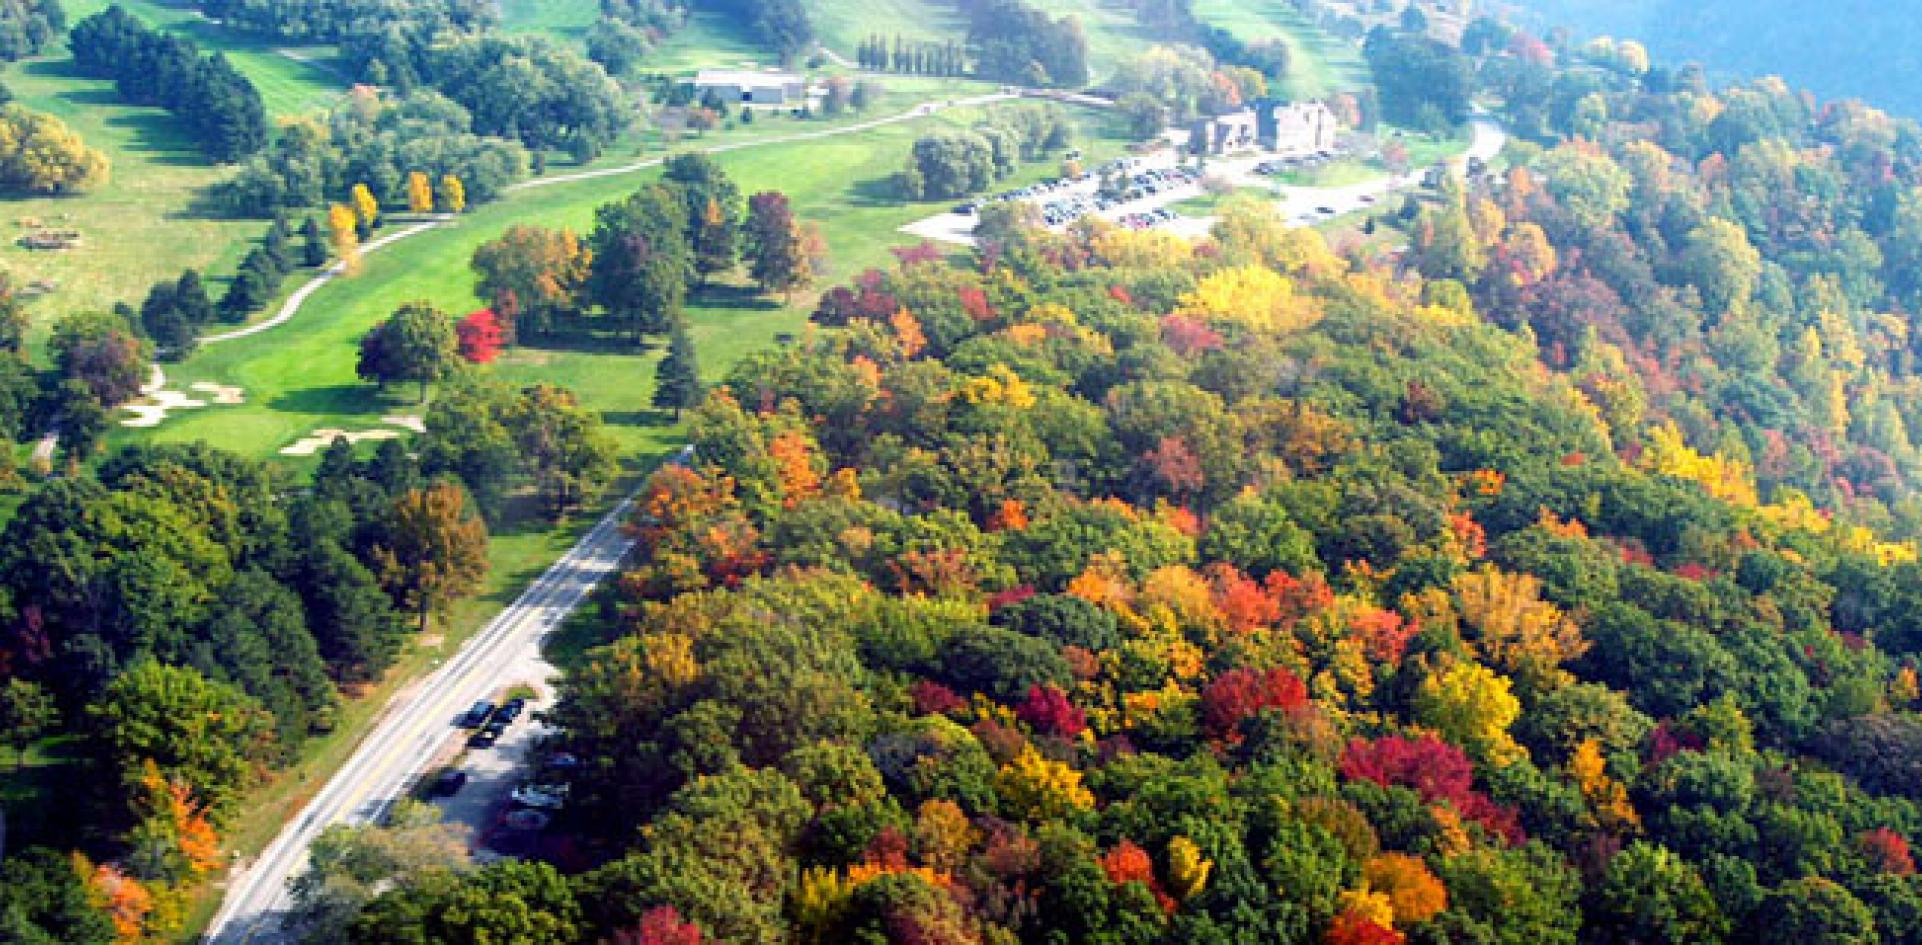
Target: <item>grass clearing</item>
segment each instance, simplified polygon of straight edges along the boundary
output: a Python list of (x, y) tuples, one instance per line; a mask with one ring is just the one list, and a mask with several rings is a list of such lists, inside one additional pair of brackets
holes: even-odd
[(1289, 0), (1195, 0), (1193, 11), (1202, 22), (1223, 28), (1242, 41), (1278, 39), (1287, 45), (1290, 53), (1290, 76), (1274, 90), (1288, 99), (1318, 99), (1345, 91), (1355, 91), (1372, 86), (1372, 77), (1357, 45), (1330, 34), (1307, 19)]
[[(358, 337), (404, 302), (422, 298), (456, 314), (479, 306), (468, 263), (475, 247), (516, 223), (536, 218), (543, 225), (589, 229), (595, 206), (620, 198), (659, 173), (651, 170), (527, 190), (478, 208), (457, 221), (368, 256), (360, 275), (321, 288), (292, 323), (262, 334), (205, 348), (185, 363), (168, 368), (175, 388), (201, 381), (242, 387), (248, 403), (179, 414), (152, 431), (115, 430), (116, 442), (152, 437), (165, 441), (207, 440), (248, 455), (268, 455), (316, 428), (373, 429), (383, 416), (415, 409), (412, 395), (399, 389), (385, 395), (354, 377)], [(940, 202), (902, 205), (884, 191), (884, 179), (901, 165), (914, 138), (934, 124), (969, 125), (984, 115), (981, 108), (958, 108), (915, 120), (825, 139), (721, 152), (715, 156), (747, 193), (770, 189), (788, 192), (801, 219), (821, 224), (832, 255), (826, 282), (890, 261), (886, 249), (908, 240), (896, 228), (934, 212)], [(641, 353), (613, 339), (586, 339), (558, 348), (516, 348), (500, 361), (497, 372), (507, 380), (559, 379), (608, 416), (627, 450), (652, 445), (651, 387), (655, 348)], [(738, 357), (801, 327), (809, 298), (788, 307), (755, 295), (741, 285), (724, 284), (697, 295), (688, 309), (703, 364), (716, 375)], [(1091, 145), (1113, 140), (1102, 115), (1085, 136)], [(1057, 170), (1050, 161), (1025, 168), (1022, 181), (1047, 176)], [(1120, 149), (1117, 142), (1090, 154)]]
[(601, 11), (597, 0), (500, 0), (500, 27), (505, 32), (542, 34), (580, 43), (598, 19)]
[[(78, 76), (63, 46), (52, 54), (19, 63), (7, 75), (7, 84), (22, 105), (55, 115), (111, 160), (110, 182), (93, 192), (68, 196), (0, 200), (0, 260), (18, 286), (44, 279), (58, 288), (33, 302), (39, 334), (60, 314), (105, 309), (122, 300), (136, 305), (153, 283), (192, 267), (218, 277), (209, 288), (218, 293), (248, 248), (267, 228), (263, 221), (221, 219), (205, 213), (200, 204), (205, 189), (231, 174), (231, 168), (213, 166), (183, 132), (178, 120), (161, 109), (122, 104), (112, 82)], [(239, 38), (189, 11), (150, 0), (123, 0), (123, 5), (150, 25), (194, 38), (204, 49), (221, 51), (257, 83), (272, 114), (290, 114), (325, 105), (345, 87), (327, 49), (278, 51), (265, 43)], [(83, 244), (75, 248), (55, 251), (30, 251), (15, 243), (29, 222), (82, 232)], [(105, 0), (79, 0), (68, 5), (69, 17), (76, 20), (107, 7)]]
[(878, 32), (891, 43), (896, 36), (908, 40), (931, 41), (962, 40), (966, 32), (966, 22), (955, 4), (930, 0), (817, 0), (809, 6), (811, 20), (822, 43), (840, 55), (853, 59), (860, 43)]
[(228, 29), (188, 8), (149, 0), (67, 0), (68, 19), (75, 22), (116, 3), (153, 28), (194, 40), (204, 53), (221, 52), (256, 85), (270, 116), (300, 115), (327, 104), (340, 95), (350, 83), (333, 47), (290, 47)]

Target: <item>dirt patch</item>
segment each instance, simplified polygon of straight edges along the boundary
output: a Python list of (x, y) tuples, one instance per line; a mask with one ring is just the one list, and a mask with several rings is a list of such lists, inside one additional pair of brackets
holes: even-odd
[(407, 430), (417, 434), (426, 433), (423, 417), (415, 415), (382, 416), (381, 422)]

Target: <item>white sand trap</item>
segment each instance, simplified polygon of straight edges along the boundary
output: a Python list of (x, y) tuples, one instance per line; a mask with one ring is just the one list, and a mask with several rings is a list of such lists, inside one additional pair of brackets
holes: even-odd
[(159, 426), (172, 411), (202, 408), (211, 403), (217, 405), (235, 405), (244, 403), (244, 391), (240, 388), (205, 382), (196, 382), (188, 386), (190, 390), (209, 395), (208, 399), (192, 397), (180, 391), (166, 389), (167, 378), (159, 364), (150, 366), (149, 380), (140, 389), (142, 399), (121, 406), (132, 416), (121, 421), (122, 426), (133, 428), (150, 428)]
[(350, 431), (332, 428), (322, 428), (278, 451), (283, 456), (311, 456), (330, 446), (335, 440), (344, 438), (351, 444), (367, 441), (391, 440), (400, 438), (401, 432), (390, 429), (377, 429), (361, 431)]
[(245, 403), (244, 389), (238, 387), (202, 381), (189, 385), (190, 390), (208, 394), (212, 403), (216, 405), (239, 405)]
[(426, 430), (422, 417), (415, 415), (396, 415), (382, 417), (381, 422), (419, 434), (424, 434)]
[(134, 416), (121, 422), (124, 427), (143, 428), (157, 427), (173, 410), (195, 409), (207, 406), (207, 401), (192, 398), (178, 391), (160, 390), (149, 390), (141, 402), (123, 404), (123, 408)]

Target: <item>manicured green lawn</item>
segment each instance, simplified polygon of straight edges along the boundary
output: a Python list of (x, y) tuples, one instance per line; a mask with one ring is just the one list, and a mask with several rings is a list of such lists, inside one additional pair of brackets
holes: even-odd
[(1372, 85), (1371, 75), (1356, 45), (1326, 32), (1308, 20), (1287, 0), (1194, 0), (1193, 11), (1204, 22), (1224, 29), (1243, 41), (1279, 39), (1288, 45), (1291, 57), (1291, 77), (1276, 92), (1291, 99), (1321, 98), (1343, 91), (1355, 91)]
[(960, 40), (966, 32), (966, 24), (955, 5), (937, 0), (816, 0), (807, 7), (820, 42), (849, 59), (854, 59), (859, 43), (878, 33), (891, 43), (896, 36), (909, 40), (935, 41)]
[(291, 48), (229, 30), (187, 8), (153, 0), (68, 0), (66, 7), (70, 20), (75, 22), (116, 2), (152, 27), (190, 38), (205, 52), (221, 52), (256, 85), (270, 114), (277, 116), (301, 114), (324, 105), (343, 92), (349, 82), (331, 47)]
[[(292, 323), (262, 334), (205, 348), (186, 363), (168, 368), (174, 386), (205, 380), (244, 388), (245, 406), (210, 407), (177, 415), (152, 432), (118, 430), (115, 439), (207, 440), (249, 455), (268, 455), (317, 428), (372, 429), (383, 416), (419, 410), (408, 390), (383, 395), (353, 375), (359, 335), (407, 300), (424, 299), (457, 314), (478, 307), (468, 262), (475, 247), (519, 221), (587, 230), (596, 206), (622, 197), (659, 172), (650, 170), (517, 192), (448, 225), (367, 257), (361, 275), (320, 289)], [(897, 227), (936, 211), (939, 203), (903, 206), (883, 191), (882, 180), (900, 166), (914, 138), (932, 124), (971, 124), (983, 111), (967, 108), (838, 137), (719, 153), (716, 157), (747, 193), (774, 188), (788, 193), (800, 218), (820, 224), (831, 252), (830, 269), (820, 281), (844, 280), (863, 267), (888, 263), (887, 248), (908, 241)], [(649, 405), (655, 351), (637, 353), (622, 345), (597, 342), (554, 350), (533, 348), (511, 352), (497, 370), (512, 380), (546, 379), (565, 383), (616, 422), (616, 431), (630, 449), (653, 445)], [(716, 375), (735, 358), (799, 327), (811, 298), (787, 307), (736, 286), (702, 294), (690, 308), (692, 329), (705, 366)], [(1082, 112), (1091, 159), (1101, 159), (1117, 148), (1099, 116)], [(1029, 179), (1054, 172), (1051, 163), (1026, 168)]]
[(542, 33), (564, 39), (580, 41), (599, 17), (599, 0), (500, 0), (501, 28), (507, 32), (528, 33)]
[[(106, 152), (112, 163), (109, 183), (89, 193), (64, 197), (20, 198), (0, 200), (0, 259), (18, 287), (42, 279), (58, 284), (57, 290), (32, 304), (40, 324), (66, 312), (104, 309), (123, 299), (137, 303), (156, 279), (177, 277), (188, 266), (230, 275), (245, 250), (244, 242), (265, 232), (263, 222), (214, 219), (197, 208), (203, 190), (230, 172), (207, 165), (201, 153), (181, 134), (177, 121), (162, 110), (121, 105), (110, 83), (72, 75), (66, 56), (20, 63), (5, 78), (20, 103), (59, 116), (91, 146)], [(83, 244), (64, 251), (36, 251), (20, 247), (16, 241), (33, 224), (81, 231)]]
[[(179, 121), (160, 109), (124, 105), (109, 82), (75, 75), (64, 47), (44, 57), (14, 65), (5, 79), (21, 104), (56, 115), (112, 161), (108, 184), (80, 196), (0, 200), (0, 260), (18, 286), (45, 279), (59, 288), (32, 303), (41, 328), (61, 313), (108, 308), (120, 301), (138, 302), (152, 283), (193, 267), (222, 279), (229, 276), (252, 241), (265, 232), (264, 222), (216, 219), (202, 206), (205, 189), (230, 174), (232, 168), (214, 167), (180, 130)], [(277, 115), (302, 112), (325, 104), (345, 86), (324, 50), (295, 50), (304, 62), (257, 42), (238, 38), (186, 10), (150, 0), (121, 0), (124, 6), (150, 24), (195, 38), (205, 49), (223, 51), (259, 85), (269, 109)], [(64, 251), (31, 251), (18, 246), (16, 239), (33, 223), (82, 232), (83, 245)], [(106, 7), (106, 0), (74, 0), (66, 6), (74, 21)]]

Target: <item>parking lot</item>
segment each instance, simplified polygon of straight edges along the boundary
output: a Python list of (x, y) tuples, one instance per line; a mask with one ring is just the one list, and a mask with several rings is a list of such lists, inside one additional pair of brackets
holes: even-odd
[[(1334, 152), (1288, 155), (1253, 153), (1209, 159), (1200, 172), (1175, 149), (1167, 148), (1150, 155), (1117, 159), (1075, 179), (1055, 179), (971, 201), (902, 227), (903, 232), (939, 242), (973, 245), (977, 211), (986, 203), (1007, 199), (1027, 200), (1039, 206), (1044, 224), (1058, 231), (1088, 214), (1136, 228), (1161, 228), (1188, 238), (1202, 237), (1213, 227), (1213, 217), (1187, 217), (1168, 209), (1172, 204), (1200, 194), (1202, 178), (1217, 178), (1233, 189), (1258, 188), (1273, 193), (1276, 211), (1292, 226), (1311, 226), (1353, 213), (1371, 210), (1392, 194), (1421, 186), (1424, 171), (1384, 175), (1349, 185), (1315, 187), (1280, 184), (1274, 178), (1290, 171), (1311, 169), (1343, 156)], [(1507, 136), (1493, 120), (1479, 115), (1471, 121), (1473, 137), (1467, 152), (1451, 161), (1457, 167), (1493, 160), (1503, 148)], [(1112, 179), (1121, 174), (1126, 186), (1105, 195), (1099, 193), (1104, 170)]]

